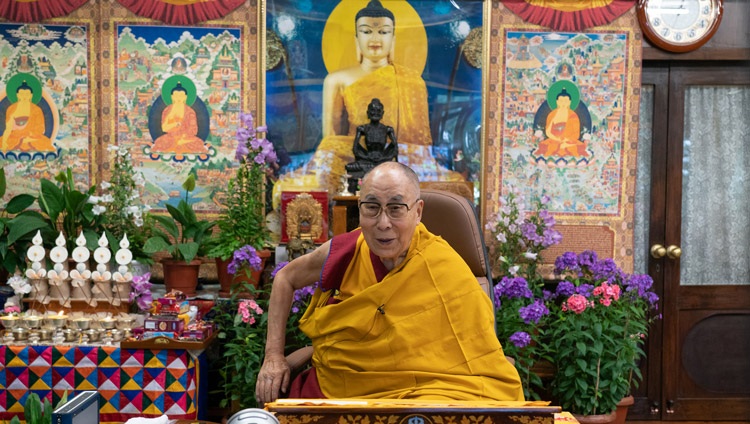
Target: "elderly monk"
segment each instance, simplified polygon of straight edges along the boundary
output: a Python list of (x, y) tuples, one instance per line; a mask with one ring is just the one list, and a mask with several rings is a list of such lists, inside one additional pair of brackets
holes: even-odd
[(518, 372), (507, 360), (496, 337), (492, 304), (461, 257), (442, 238), (432, 234), (420, 223), (424, 202), (420, 198), (418, 177), (410, 168), (397, 162), (387, 162), (374, 167), (363, 179), (359, 207), (361, 228), (334, 238), (310, 253), (292, 261), (278, 272), (274, 280), (270, 300), (265, 360), (257, 378), (256, 395), (260, 403), (272, 402), (288, 391), (290, 370), (284, 355), (285, 327), (295, 290), (321, 281), (300, 323), (300, 328), (314, 342), (313, 367), (294, 381), (289, 396), (303, 398), (345, 398), (449, 400), (524, 400)]

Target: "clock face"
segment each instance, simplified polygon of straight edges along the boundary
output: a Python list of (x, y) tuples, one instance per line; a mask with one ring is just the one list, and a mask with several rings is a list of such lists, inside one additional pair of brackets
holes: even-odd
[(640, 0), (637, 9), (640, 24), (644, 34), (653, 44), (663, 49), (674, 52), (684, 52), (695, 50), (709, 40), (718, 28), (722, 15), (723, 0)]

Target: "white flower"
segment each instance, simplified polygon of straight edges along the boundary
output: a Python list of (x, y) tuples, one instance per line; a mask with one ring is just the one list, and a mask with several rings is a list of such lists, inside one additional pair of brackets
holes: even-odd
[(21, 295), (30, 293), (32, 288), (27, 279), (22, 277), (23, 276), (15, 275), (7, 280), (7, 284), (12, 287), (16, 295)]
[(115, 145), (111, 145), (107, 147), (108, 152), (109, 151), (115, 151), (119, 150), (119, 146)]
[(520, 266), (519, 265), (515, 265), (509, 269), (510, 274), (515, 276), (516, 274), (517, 276), (518, 271), (520, 268)]
[(128, 206), (125, 211), (127, 215), (134, 215), (140, 210), (138, 206)]
[(87, 199), (87, 203), (92, 204), (97, 204), (100, 202), (101, 198), (101, 197), (93, 195), (92, 195)]
[(146, 204), (145, 204), (142, 206), (144, 211), (148, 212), (152, 210), (152, 207), (150, 205)]
[(531, 260), (536, 260), (538, 255), (537, 253), (527, 252), (525, 252), (524, 255), (525, 258)]
[(114, 201), (114, 197), (110, 194), (106, 194), (100, 198), (103, 203), (110, 203)]
[(142, 227), (144, 223), (144, 220), (141, 218), (135, 218), (134, 220), (134, 224), (138, 227)]
[(111, 183), (110, 183), (106, 181), (102, 181), (100, 185), (103, 190), (107, 190), (108, 189), (112, 186)]
[(106, 211), (106, 207), (99, 205), (97, 205), (92, 208), (92, 213), (93, 211), (94, 215), (99, 215), (105, 212)]

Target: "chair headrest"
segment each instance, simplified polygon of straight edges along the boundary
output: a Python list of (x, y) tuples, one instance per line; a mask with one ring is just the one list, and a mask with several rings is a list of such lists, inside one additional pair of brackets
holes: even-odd
[(448, 242), (459, 254), (469, 266), (475, 276), (480, 277), (487, 277), (487, 266), (483, 236), (474, 207), (466, 198), (453, 193), (439, 190), (423, 189), (420, 194), (424, 202), (422, 221), (430, 232), (440, 236)]

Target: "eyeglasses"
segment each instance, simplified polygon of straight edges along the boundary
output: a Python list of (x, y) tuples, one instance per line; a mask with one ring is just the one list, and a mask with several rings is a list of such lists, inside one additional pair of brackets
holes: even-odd
[(359, 207), (360, 215), (365, 218), (372, 218), (370, 219), (378, 218), (383, 210), (390, 219), (397, 220), (405, 218), (408, 213), (419, 200), (418, 198), (411, 206), (403, 203), (388, 203), (383, 206), (377, 202), (371, 202), (365, 201), (359, 203)]

